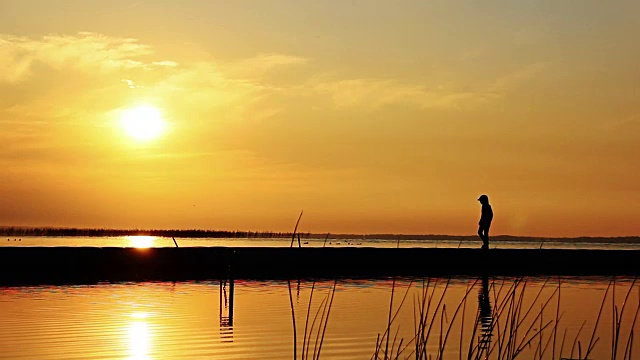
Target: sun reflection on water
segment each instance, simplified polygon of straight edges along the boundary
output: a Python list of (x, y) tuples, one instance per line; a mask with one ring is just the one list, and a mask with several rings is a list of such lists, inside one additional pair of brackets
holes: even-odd
[(148, 313), (139, 312), (130, 315), (134, 320), (131, 321), (128, 326), (128, 333), (129, 355), (128, 359), (135, 360), (150, 359), (149, 353), (151, 346), (151, 333), (149, 327), (149, 325), (145, 319), (148, 317)]
[(156, 236), (127, 236), (127, 240), (129, 241), (129, 245), (132, 247), (137, 248), (144, 249), (152, 247), (154, 243), (157, 238)]

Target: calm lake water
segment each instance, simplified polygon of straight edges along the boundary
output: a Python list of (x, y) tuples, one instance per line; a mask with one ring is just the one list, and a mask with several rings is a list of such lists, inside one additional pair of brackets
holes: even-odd
[[(459, 359), (472, 352), (472, 358), (505, 359), (504, 353), (522, 351), (518, 358), (531, 359), (543, 352), (542, 359), (583, 358), (591, 346), (590, 359), (612, 358), (612, 349), (617, 349), (619, 358), (638, 359), (637, 339), (628, 347), (632, 332), (637, 335), (640, 286), (631, 279), (594, 277), (572, 278), (478, 278), (408, 278), (266, 281), (219, 279), (197, 282), (102, 283), (89, 285), (56, 285), (0, 287), (0, 359), (294, 359), (294, 348), (298, 359), (303, 352), (313, 359), (314, 352), (324, 359), (372, 359), (378, 347), (378, 358), (384, 358), (385, 352), (401, 359), (416, 358), (415, 351), (424, 352), (434, 358)], [(144, 237), (24, 237), (0, 241), (0, 246), (111, 246), (156, 247), (175, 246), (170, 238)], [(340, 239), (321, 240), (307, 239), (305, 246), (442, 247), (479, 247), (480, 242), (414, 241), (363, 241)], [(289, 246), (291, 239), (176, 239), (181, 246)], [(542, 244), (546, 248), (581, 248), (638, 249), (638, 244), (580, 243), (572, 241)], [(539, 248), (541, 243), (493, 242), (498, 248)]]
[[(175, 245), (171, 238), (151, 236), (92, 237), (12, 237), (0, 238), (0, 247), (5, 246), (79, 246), (112, 247), (174, 247)], [(480, 248), (481, 240), (471, 241), (435, 240), (403, 240), (399, 242), (391, 240), (373, 240), (329, 238), (325, 243), (324, 239), (302, 239), (302, 247), (320, 247), (324, 246), (333, 247), (398, 247), (409, 248), (413, 247), (432, 248)], [(640, 250), (640, 243), (604, 242), (590, 242), (573, 239), (568, 239), (564, 241), (549, 241), (545, 242), (520, 240), (514, 241), (491, 241), (491, 248), (524, 248), (537, 249), (541, 248), (552, 249), (613, 249)], [(289, 247), (292, 239), (272, 238), (252, 238), (248, 239), (238, 238), (175, 238), (180, 247), (204, 247), (223, 246), (246, 247)]]
[[(422, 317), (431, 330), (426, 342), (426, 351), (436, 359), (441, 340), (445, 338), (443, 352), (445, 359), (458, 359), (460, 353), (491, 351), (490, 359), (497, 359), (499, 348), (507, 349), (510, 320), (517, 319), (518, 332), (511, 331), (515, 350), (522, 347), (523, 353), (519, 358), (530, 359), (544, 348), (544, 359), (551, 359), (555, 337), (555, 358), (569, 357), (572, 348), (576, 359), (580, 348), (583, 357), (593, 333), (595, 346), (589, 359), (611, 358), (613, 324), (616, 304), (621, 324), (618, 349), (622, 359), (631, 329), (637, 315), (640, 287), (629, 279), (617, 278), (614, 286), (611, 278), (554, 278), (365, 279), (352, 280), (232, 281), (133, 283), (15, 287), (0, 288), (0, 358), (5, 359), (160, 359), (174, 358), (195, 359), (293, 359), (294, 337), (291, 303), (294, 308), (298, 359), (304, 347), (310, 354), (320, 351), (323, 359), (370, 359), (375, 353), (377, 336), (382, 336), (381, 359), (385, 348), (394, 353), (406, 347), (398, 358), (414, 358), (416, 325)], [(603, 311), (594, 333), (594, 327), (602, 303)], [(388, 327), (391, 335), (388, 345), (384, 334)], [(632, 359), (640, 353), (636, 343)], [(623, 303), (629, 289), (630, 293), (623, 312)], [(390, 307), (393, 320), (389, 326)], [(431, 298), (431, 303), (421, 301)]]

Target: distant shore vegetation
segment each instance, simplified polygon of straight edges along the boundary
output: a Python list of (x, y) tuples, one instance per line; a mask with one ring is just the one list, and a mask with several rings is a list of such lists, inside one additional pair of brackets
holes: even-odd
[(192, 238), (278, 238), (291, 236), (291, 233), (284, 233), (264, 231), (263, 232), (245, 231), (202, 230), (200, 229), (116, 229), (94, 228), (65, 228), (43, 227), (0, 227), (0, 235), (7, 236), (66, 236), (105, 237), (132, 236), (148, 236), (169, 237)]
[[(117, 229), (95, 228), (67, 228), (45, 227), (6, 227), (0, 227), (0, 236), (49, 236), (53, 237), (60, 236), (110, 237), (125, 236), (147, 236), (191, 238), (291, 238), (293, 234), (289, 232), (255, 231), (235, 231), (200, 229)], [(309, 239), (343, 239), (413, 241), (425, 240), (452, 241), (478, 241), (477, 236), (473, 235), (406, 234), (338, 234), (316, 233), (295, 233), (302, 238)], [(515, 241), (560, 242), (573, 241), (577, 242), (610, 243), (640, 243), (640, 236), (610, 237), (536, 237), (499, 235), (491, 237), (491, 241)]]

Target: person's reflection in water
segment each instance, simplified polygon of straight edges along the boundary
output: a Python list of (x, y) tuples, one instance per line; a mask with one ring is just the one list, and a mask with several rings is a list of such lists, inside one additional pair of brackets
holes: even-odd
[(492, 309), (489, 294), (489, 285), (488, 276), (484, 275), (482, 277), (482, 286), (478, 293), (479, 312), (480, 320), (478, 325), (480, 326), (478, 338), (478, 355), (488, 357), (492, 338), (493, 322)]
[[(234, 302), (234, 281), (232, 278), (227, 281), (226, 279), (220, 281), (219, 295), (220, 297), (219, 313), (220, 325), (220, 334), (222, 342), (233, 342), (233, 324)], [(229, 291), (227, 294), (227, 282), (229, 285)]]

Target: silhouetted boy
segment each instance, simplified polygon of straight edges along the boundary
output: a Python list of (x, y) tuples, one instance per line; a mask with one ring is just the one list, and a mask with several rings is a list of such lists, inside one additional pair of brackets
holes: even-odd
[(487, 196), (488, 195), (482, 195), (477, 199), (482, 205), (481, 217), (479, 223), (478, 235), (483, 241), (482, 249), (489, 249), (489, 231), (490, 227), (493, 217), (493, 212)]

